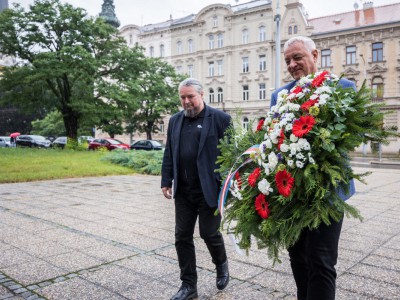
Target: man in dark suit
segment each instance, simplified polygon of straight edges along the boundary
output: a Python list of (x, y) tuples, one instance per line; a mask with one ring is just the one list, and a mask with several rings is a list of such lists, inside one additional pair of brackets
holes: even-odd
[[(313, 230), (305, 229), (301, 234), (299, 239), (293, 246), (288, 249), (293, 273), (297, 288), (297, 296), (299, 300), (331, 300), (335, 299), (336, 280), (336, 273), (335, 266), (337, 262), (338, 252), (338, 245), (343, 219), (338, 222), (332, 220), (329, 226), (323, 223), (318, 228)], [(278, 93), (284, 89), (289, 91), (294, 87), (300, 78), (317, 72), (317, 68), (318, 52), (314, 43), (310, 38), (299, 36), (289, 39), (284, 46), (284, 56), (288, 71), (295, 80), (273, 92), (270, 107), (276, 105)], [(339, 188), (337, 191), (343, 200), (347, 200), (355, 193), (354, 182), (351, 180), (348, 194), (345, 193), (343, 188)], [(350, 87), (355, 89), (354, 83), (345, 79), (341, 79), (338, 84), (344, 88)]]
[(205, 105), (203, 98), (203, 87), (197, 79), (189, 78), (180, 83), (179, 92), (181, 103), (184, 110), (172, 116), (169, 122), (166, 147), (163, 160), (161, 186), (164, 196), (168, 199), (175, 198), (175, 243), (180, 269), (181, 287), (172, 300), (185, 300), (197, 297), (197, 278), (195, 249), (193, 237), (196, 220), (199, 216), (199, 225), (200, 235), (206, 244), (216, 268), (217, 273), (216, 282), (217, 287), (220, 291), (227, 286), (229, 279), (228, 264), (223, 237), (219, 231), (221, 216), (213, 214), (217, 207), (217, 202), (221, 179), (220, 174), (214, 171), (218, 168), (216, 161), (219, 151), (217, 146), (231, 122), (231, 118), (228, 114)]

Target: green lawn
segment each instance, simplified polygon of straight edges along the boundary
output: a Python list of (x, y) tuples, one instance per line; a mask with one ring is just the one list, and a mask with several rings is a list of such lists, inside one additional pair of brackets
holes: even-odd
[(100, 159), (109, 154), (108, 152), (90, 151), (57, 150), (49, 149), (12, 148), (0, 148), (0, 183), (20, 182), (66, 178), (94, 176), (117, 175), (134, 174), (134, 169), (110, 163)]

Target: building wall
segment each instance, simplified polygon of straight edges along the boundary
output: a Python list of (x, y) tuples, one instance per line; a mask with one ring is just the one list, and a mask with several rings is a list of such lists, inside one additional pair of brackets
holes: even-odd
[[(165, 59), (178, 69), (182, 74), (187, 74), (189, 65), (193, 66), (193, 76), (203, 82), (205, 91), (205, 103), (230, 113), (234, 118), (239, 114), (242, 121), (246, 118), (256, 122), (258, 118), (263, 117), (269, 108), (271, 94), (275, 86), (275, 70), (276, 66), (275, 49), (275, 26), (274, 18), (276, 5), (275, 1), (260, 0), (248, 2), (249, 7), (245, 4), (234, 6), (217, 4), (204, 7), (197, 15), (180, 22), (167, 22), (140, 28), (133, 26), (126, 26), (121, 29), (121, 35), (128, 39), (131, 33), (139, 44), (145, 47), (147, 56), (152, 45), (155, 50), (155, 56), (159, 56), (159, 44), (165, 44)], [(384, 86), (383, 98), (373, 100), (385, 102), (392, 113), (385, 117), (386, 125), (400, 125), (400, 18), (394, 23), (351, 28), (334, 31), (335, 25), (314, 29), (312, 20), (307, 20), (305, 9), (298, 0), (281, 1), (281, 57), (280, 61), (281, 79), (280, 85), (292, 80), (286, 69), (283, 57), (283, 43), (292, 36), (303, 35), (311, 37), (316, 43), (318, 50), (331, 49), (331, 66), (321, 67), (321, 51), (318, 64), (321, 69), (326, 69), (337, 75), (343, 74), (356, 83), (359, 88), (365, 78), (369, 88), (375, 78), (381, 78)], [(379, 62), (372, 62), (372, 43), (383, 42), (383, 60)], [(356, 55), (354, 64), (346, 64), (346, 46), (356, 46)], [(400, 146), (400, 139), (393, 139), (392, 144), (383, 147), (384, 152), (398, 153)], [(165, 141), (169, 115), (164, 121), (166, 132), (153, 135), (156, 140)], [(266, 55), (266, 70), (259, 71), (259, 55)], [(261, 100), (259, 96), (259, 86), (265, 84), (266, 99)], [(265, 40), (259, 41), (259, 26), (265, 26)], [(243, 72), (243, 57), (249, 58), (249, 72)], [(243, 101), (243, 88), (247, 84), (249, 88), (249, 100)], [(223, 91), (223, 102), (217, 103), (217, 91), (220, 87)], [(243, 30), (249, 30), (249, 42), (243, 43)], [(223, 61), (222, 75), (217, 73), (217, 61)], [(217, 34), (223, 34), (223, 47), (218, 47)], [(214, 47), (210, 50), (208, 37), (214, 34)], [(209, 103), (210, 89), (215, 90), (214, 103)], [(214, 76), (209, 75), (209, 63), (214, 61)], [(194, 51), (189, 53), (188, 42), (191, 38), (194, 44)], [(177, 46), (178, 41), (182, 43), (181, 53)], [(145, 139), (139, 135), (137, 139)]]

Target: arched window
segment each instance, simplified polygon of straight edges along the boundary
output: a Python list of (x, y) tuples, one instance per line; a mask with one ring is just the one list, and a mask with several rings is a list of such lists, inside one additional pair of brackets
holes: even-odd
[(188, 42), (188, 51), (189, 53), (193, 53), (194, 51), (194, 43), (192, 39), (189, 39)]
[(222, 48), (223, 46), (223, 35), (224, 34), (220, 33), (217, 35), (217, 40), (218, 48)]
[(217, 92), (218, 92), (217, 98), (218, 102), (218, 103), (222, 103), (223, 101), (223, 90), (222, 88), (218, 88)]
[(243, 129), (248, 130), (249, 123), (249, 119), (246, 117), (244, 117), (242, 123)]
[(164, 57), (165, 55), (165, 48), (163, 44), (161, 44), (160, 47), (160, 57)]
[(215, 35), (211, 34), (208, 36), (209, 42), (209, 49), (214, 49), (214, 36)]
[(372, 89), (372, 97), (376, 99), (382, 99), (384, 94), (384, 90), (383, 79), (380, 77), (375, 77), (374, 79), (373, 77), (371, 89)]
[(259, 29), (259, 41), (261, 42), (266, 40), (266, 27), (264, 26), (260, 26)]
[(218, 17), (219, 16), (215, 15), (213, 17), (212, 23), (213, 21), (213, 27), (217, 27), (218, 25)]
[(177, 43), (177, 52), (178, 54), (182, 54), (183, 50), (182, 43), (183, 42), (179, 41)]
[(242, 32), (242, 43), (244, 44), (248, 44), (249, 42), (249, 30), (247, 29), (243, 29)]
[(165, 133), (165, 128), (164, 121), (161, 120), (159, 124), (159, 132), (161, 133)]
[(129, 45), (132, 45), (133, 43), (133, 36), (131, 33), (129, 36)]
[(211, 87), (209, 90), (209, 103), (214, 103), (214, 91)]
[(288, 29), (288, 34), (291, 35), (292, 35), (292, 26), (289, 26)]
[(149, 51), (149, 55), (150, 57), (154, 57), (154, 47), (152, 46), (150, 46)]
[(294, 25), (293, 33), (296, 34), (297, 34), (298, 30), (298, 29), (297, 25)]

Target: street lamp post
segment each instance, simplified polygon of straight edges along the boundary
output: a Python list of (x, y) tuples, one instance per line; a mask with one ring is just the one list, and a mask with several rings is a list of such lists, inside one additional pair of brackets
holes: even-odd
[[(366, 67), (365, 60), (363, 54), (358, 55), (360, 56), (363, 62), (363, 78), (364, 78), (363, 80), (365, 83), (366, 79)], [(363, 156), (366, 156), (367, 152), (367, 145), (364, 141), (362, 146)]]
[(280, 85), (280, 55), (281, 49), (280, 30), (280, 22), (281, 18), (280, 13), (280, 9), (279, 0), (277, 0), (277, 4), (276, 13), (274, 20), (276, 23), (276, 36), (275, 40), (276, 48), (276, 55), (275, 84), (275, 89), (278, 89)]

